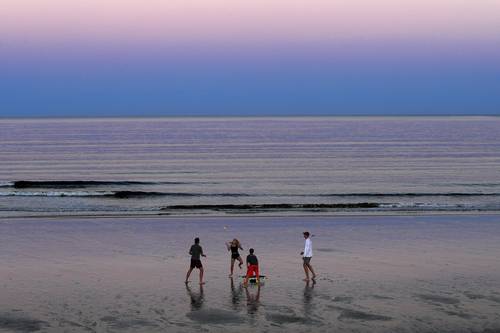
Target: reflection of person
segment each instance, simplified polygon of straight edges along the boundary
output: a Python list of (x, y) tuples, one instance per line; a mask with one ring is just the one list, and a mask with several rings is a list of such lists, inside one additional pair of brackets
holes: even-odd
[(250, 294), (249, 288), (245, 288), (245, 291), (247, 299), (247, 305), (248, 313), (251, 314), (255, 314), (257, 311), (260, 304), (259, 305), (260, 297), (261, 286), (260, 283), (257, 287), (257, 292), (255, 295), (251, 293)]
[(305, 273), (306, 277), (303, 281), (309, 281), (309, 270), (312, 274), (312, 278), (313, 280), (317, 277), (310, 263), (313, 255), (312, 248), (312, 242), (310, 238), (310, 234), (307, 230), (303, 234), (303, 235), (305, 239), (305, 244), (304, 251), (300, 253), (303, 257), (303, 266)]
[(200, 284), (200, 288), (199, 293), (196, 293), (192, 291), (190, 287), (186, 284), (186, 289), (191, 300), (191, 305), (192, 311), (197, 310), (198, 310), (203, 306), (204, 298), (204, 294), (203, 285)]
[(239, 304), (240, 304), (240, 298), (242, 294), (243, 290), (243, 289), (240, 283), (236, 289), (233, 278), (230, 279), (231, 283), (231, 299), (234, 309), (237, 309)]
[(309, 316), (311, 311), (313, 307), (312, 301), (314, 296), (314, 287), (316, 283), (313, 279), (311, 283), (311, 281), (306, 281), (303, 294), (304, 314), (307, 316), (305, 317)]
[(239, 249), (243, 250), (241, 244), (238, 239), (234, 238), (231, 242), (227, 242), (226, 244), (228, 251), (231, 251), (231, 258), (230, 275), (228, 276), (232, 277), (233, 275), (234, 266), (235, 260), (239, 260), (239, 267), (241, 270), (243, 263), (243, 261), (239, 253)]
[(254, 249), (252, 248), (248, 250), (250, 254), (248, 255), (246, 260), (247, 264), (247, 272), (244, 283), (244, 287), (248, 287), (248, 279), (251, 277), (256, 276), (256, 283), (260, 282), (259, 270), (258, 261), (257, 257), (254, 254)]
[(194, 268), (195, 268), (199, 269), (200, 273), (199, 274), (199, 281), (200, 285), (204, 284), (203, 279), (204, 270), (201, 261), (200, 256), (206, 257), (207, 256), (203, 254), (203, 250), (201, 246), (199, 244), (200, 240), (197, 236), (194, 241), (195, 242), (191, 247), (189, 253), (191, 256), (191, 262), (190, 267), (186, 275), (186, 279), (185, 281), (186, 285), (189, 281), (188, 280), (190, 275)]

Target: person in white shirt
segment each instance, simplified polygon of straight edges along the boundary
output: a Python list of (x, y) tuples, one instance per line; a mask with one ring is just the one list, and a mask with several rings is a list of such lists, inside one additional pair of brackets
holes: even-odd
[(310, 263), (311, 259), (313, 255), (312, 248), (312, 242), (310, 238), (310, 234), (307, 230), (303, 234), (303, 235), (305, 239), (305, 244), (304, 251), (300, 253), (303, 257), (303, 266), (305, 273), (306, 277), (303, 281), (309, 281), (309, 271), (311, 272), (313, 281), (316, 277), (316, 275)]

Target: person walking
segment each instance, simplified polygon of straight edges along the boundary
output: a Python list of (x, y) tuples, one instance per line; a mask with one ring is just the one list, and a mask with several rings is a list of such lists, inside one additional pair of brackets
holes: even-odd
[(206, 257), (201, 246), (199, 245), (200, 241), (198, 237), (194, 239), (194, 243), (191, 247), (189, 251), (189, 253), (191, 256), (191, 260), (190, 267), (186, 275), (186, 277), (185, 284), (189, 283), (189, 277), (194, 268), (200, 269), (199, 270), (199, 284), (202, 285), (204, 284), (203, 278), (204, 272), (203, 266), (201, 261), (201, 257)]
[(306, 277), (304, 281), (308, 282), (310, 280), (309, 277), (309, 272), (311, 272), (313, 281), (316, 277), (316, 275), (310, 263), (313, 255), (312, 246), (312, 242), (310, 237), (310, 233), (306, 230), (303, 234), (305, 241), (304, 251), (300, 253), (303, 257), (303, 266)]

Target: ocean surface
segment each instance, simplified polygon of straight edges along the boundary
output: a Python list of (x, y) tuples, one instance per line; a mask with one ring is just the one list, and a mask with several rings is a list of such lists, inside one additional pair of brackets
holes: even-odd
[(500, 117), (278, 117), (274, 118), (120, 118), (98, 119), (0, 119), (0, 217), (78, 215), (308, 215), (443, 212), (500, 211)]

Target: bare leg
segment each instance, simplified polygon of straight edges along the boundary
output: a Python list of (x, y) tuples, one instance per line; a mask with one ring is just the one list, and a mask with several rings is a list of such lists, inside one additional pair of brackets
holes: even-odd
[(309, 281), (309, 273), (307, 264), (304, 263), (303, 266), (305, 272), (306, 278), (305, 277), (304, 281)]
[(241, 257), (242, 256), (238, 257), (239, 264), (239, 268), (242, 269), (243, 261)]
[(203, 280), (204, 270), (202, 266), (199, 270), (200, 270), (199, 277), (200, 281), (200, 285), (203, 285), (204, 284)]
[(188, 279), (193, 269), (194, 268), (190, 268), (187, 273), (186, 276), (185, 284), (186, 283), (188, 283)]
[(231, 277), (233, 276), (233, 272), (234, 268), (235, 259), (231, 258), (230, 274), (230, 278)]
[[(248, 272), (247, 270), (247, 273), (244, 280), (243, 286), (246, 288), (248, 284), (248, 278), (249, 280)], [(248, 267), (246, 268), (248, 269)]]
[(316, 275), (313, 269), (313, 268), (309, 262), (307, 265), (309, 270), (311, 271), (312, 275), (312, 279), (315, 279), (316, 277)]

